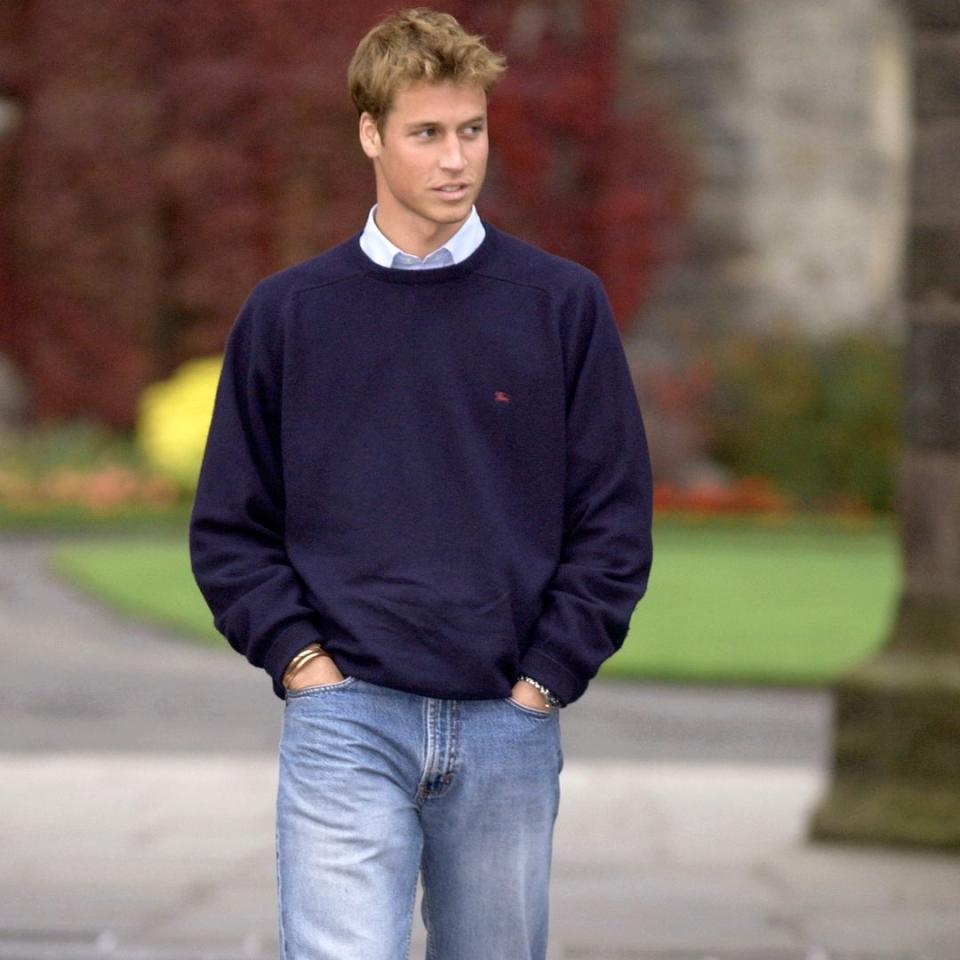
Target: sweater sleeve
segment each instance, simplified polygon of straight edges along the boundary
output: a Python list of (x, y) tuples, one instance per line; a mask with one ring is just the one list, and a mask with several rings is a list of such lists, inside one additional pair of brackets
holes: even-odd
[(291, 658), (308, 643), (321, 641), (316, 615), (305, 597), (303, 584), (287, 557), (284, 534), (284, 497), (280, 434), (280, 406), (282, 369), (281, 302), (265, 293), (262, 283), (246, 299), (229, 333), (190, 519), (189, 546), (193, 576), (213, 615), (215, 628), (253, 665), (264, 668), (273, 680), (274, 693), (285, 698), (281, 677)]
[(540, 616), (532, 627), (519, 670), (542, 682), (566, 705), (580, 697), (604, 660), (614, 654), (624, 641), (635, 605), (645, 593), (652, 560), (652, 484), (650, 463), (641, 414), (619, 333), (600, 280), (591, 274), (592, 282), (576, 298), (565, 337), (567, 460), (565, 484), (564, 529), (560, 560), (543, 596)]

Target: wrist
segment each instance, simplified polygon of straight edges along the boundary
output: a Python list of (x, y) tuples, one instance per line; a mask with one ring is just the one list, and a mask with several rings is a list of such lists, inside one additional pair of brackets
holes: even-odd
[(558, 698), (544, 685), (535, 679), (522, 673), (517, 679), (524, 681), (536, 689), (542, 694), (545, 704), (550, 708), (560, 708), (562, 705)]
[(309, 662), (318, 658), (331, 656), (317, 643), (312, 643), (295, 655), (288, 664), (282, 676), (281, 680), (282, 686), (287, 686), (292, 679), (300, 670), (304, 666)]

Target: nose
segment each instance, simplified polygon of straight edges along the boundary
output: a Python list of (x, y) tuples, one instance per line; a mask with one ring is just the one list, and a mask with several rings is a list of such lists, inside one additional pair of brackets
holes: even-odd
[(446, 170), (455, 171), (459, 171), (464, 169), (466, 165), (466, 158), (463, 150), (463, 146), (458, 135), (454, 133), (446, 139), (440, 159), (441, 167)]

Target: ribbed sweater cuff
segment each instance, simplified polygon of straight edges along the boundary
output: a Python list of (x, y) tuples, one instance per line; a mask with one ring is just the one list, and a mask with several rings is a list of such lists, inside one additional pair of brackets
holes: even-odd
[(535, 646), (526, 652), (520, 662), (520, 674), (527, 674), (544, 685), (565, 705), (575, 701), (584, 691), (587, 685), (579, 677)]

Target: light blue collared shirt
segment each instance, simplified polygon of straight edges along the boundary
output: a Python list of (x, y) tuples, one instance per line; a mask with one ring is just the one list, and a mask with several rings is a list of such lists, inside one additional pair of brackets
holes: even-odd
[(386, 267), (416, 270), (443, 267), (458, 263), (470, 256), (481, 244), (485, 236), (485, 230), (475, 207), (471, 208), (470, 214), (458, 231), (442, 246), (428, 254), (422, 259), (401, 250), (384, 235), (375, 222), (376, 203), (370, 211), (359, 242), (364, 253), (377, 264)]

